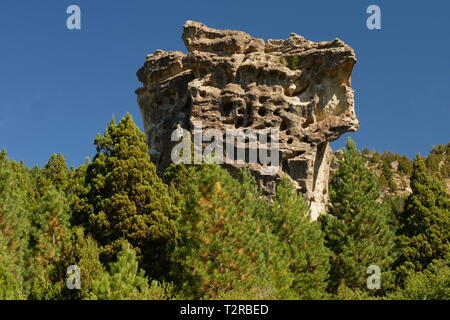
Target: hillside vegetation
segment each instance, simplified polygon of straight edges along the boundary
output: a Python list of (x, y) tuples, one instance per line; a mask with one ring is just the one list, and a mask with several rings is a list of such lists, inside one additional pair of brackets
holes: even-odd
[[(271, 202), (263, 196), (251, 174), (243, 169), (235, 177), (217, 165), (171, 165), (162, 177), (158, 175), (149, 155), (144, 135), (129, 115), (118, 122), (111, 121), (103, 134), (95, 137), (96, 155), (78, 168), (68, 168), (62, 154), (52, 155), (45, 166), (31, 168), (8, 158), (6, 151), (0, 152), (0, 299), (273, 299), (450, 299), (450, 198), (447, 185), (450, 178), (449, 145), (435, 146), (427, 158), (417, 156), (414, 160), (387, 152), (381, 154), (365, 149), (362, 153), (350, 139), (345, 149), (337, 154), (330, 184), (331, 203), (328, 212), (317, 221), (310, 221), (307, 206), (288, 179), (281, 181)], [(368, 286), (368, 266), (376, 266), (381, 272), (379, 285)], [(67, 274), (67, 268), (75, 264), (80, 270), (79, 287), (70, 286), (74, 274)]]

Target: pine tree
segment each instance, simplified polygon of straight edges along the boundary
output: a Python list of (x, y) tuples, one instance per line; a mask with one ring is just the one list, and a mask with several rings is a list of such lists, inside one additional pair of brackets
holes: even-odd
[(103, 136), (98, 135), (95, 141), (97, 153), (92, 163), (88, 165), (85, 179), (86, 187), (86, 193), (79, 204), (79, 215), (75, 220), (81, 221), (87, 230), (98, 242), (102, 247), (102, 261), (107, 262), (112, 262), (124, 243), (130, 243), (137, 251), (139, 260), (146, 271), (153, 278), (159, 279), (165, 276), (170, 259), (170, 253), (177, 240), (177, 230), (175, 220), (178, 214), (177, 209), (169, 195), (168, 188), (157, 175), (155, 166), (150, 160), (144, 134), (136, 127), (131, 115), (127, 114), (117, 125), (114, 120), (110, 123)]
[(47, 180), (57, 189), (61, 191), (66, 191), (68, 187), (69, 183), (69, 170), (68, 170), (65, 158), (59, 153), (55, 155), (52, 155), (42, 170), (42, 178)]
[(27, 297), (28, 289), (24, 281), (26, 274), (26, 263), (28, 248), (28, 244), (30, 229), (30, 217), (32, 208), (34, 204), (34, 189), (28, 172), (25, 168), (23, 164), (8, 160), (6, 152), (2, 151), (0, 154), (0, 299), (23, 299)]
[(70, 183), (66, 195), (70, 196), (69, 204), (70, 210), (73, 213), (70, 221), (72, 225), (86, 225), (88, 222), (88, 218), (86, 212), (86, 208), (90, 207), (88, 200), (87, 195), (89, 191), (89, 186), (86, 181), (87, 174), (87, 170), (91, 163), (89, 158), (86, 158), (85, 163), (76, 168), (77, 169), (71, 168), (69, 173), (69, 177)]
[(164, 287), (158, 285), (157, 281), (153, 281), (150, 287), (147, 279), (144, 275), (144, 271), (139, 269), (138, 263), (136, 257), (135, 251), (128, 245), (124, 245), (119, 253), (117, 257), (117, 261), (110, 265), (110, 273), (106, 273), (100, 278), (93, 282), (93, 292), (90, 299), (111, 300), (160, 300), (164, 299), (165, 293)]
[(400, 227), (398, 233), (402, 248), (399, 260), (399, 273), (400, 281), (410, 271), (421, 272), (427, 269), (428, 265), (434, 260), (444, 259), (450, 252), (450, 197), (437, 179), (428, 174), (423, 159), (418, 155), (414, 161), (413, 169), (413, 173), (410, 181), (412, 192), (407, 198), (405, 202), (405, 209), (399, 217)]
[[(79, 300), (90, 299), (94, 296), (93, 289), (93, 283), (97, 280), (103, 279), (106, 275), (106, 270), (99, 260), (100, 253), (100, 249), (95, 240), (88, 235), (85, 235), (84, 229), (79, 226), (75, 226), (72, 231), (70, 241), (64, 243), (59, 261), (55, 263), (55, 268), (50, 272), (49, 277), (54, 285), (56, 293), (54, 299)], [(67, 288), (67, 267), (76, 265), (80, 270), (81, 289), (71, 289)]]
[(52, 298), (55, 293), (53, 284), (49, 277), (56, 263), (60, 260), (63, 247), (66, 242), (69, 241), (71, 230), (69, 222), (70, 217), (67, 211), (67, 202), (62, 192), (52, 187), (48, 189), (40, 199), (32, 221), (32, 259), (29, 269), (30, 273), (28, 281), (31, 285), (30, 299), (44, 299)]
[(450, 300), (450, 257), (445, 258), (447, 259), (434, 260), (424, 272), (417, 272), (410, 270), (407, 273), (404, 288), (395, 292), (389, 296), (390, 299), (403, 300)]
[(326, 297), (326, 292), (328, 273), (330, 267), (329, 262), (329, 257), (330, 253), (324, 243), (324, 236), (317, 221), (310, 221), (309, 210), (302, 197), (297, 194), (292, 184), (288, 179), (284, 178), (277, 187), (276, 193), (271, 208), (272, 213), (266, 216), (269, 218), (273, 233), (278, 236), (283, 247), (282, 257), (289, 257), (289, 269), (292, 274), (293, 280), (291, 288), (299, 299), (318, 299)]
[(321, 220), (326, 239), (326, 245), (332, 250), (332, 254), (329, 284), (329, 290), (336, 292), (341, 283), (351, 289), (365, 290), (368, 275), (367, 268), (371, 265), (377, 265), (381, 270), (381, 289), (389, 289), (392, 285), (392, 276), (391, 267), (395, 257), (394, 231), (390, 228), (388, 218), (390, 213), (387, 206), (378, 202), (379, 195), (374, 174), (364, 166), (364, 161), (354, 142), (349, 137), (343, 157), (339, 163), (339, 168), (330, 181), (330, 194), (331, 206), (329, 210), (329, 215), (324, 215)]
[[(179, 220), (181, 236), (181, 242), (175, 253), (175, 257), (179, 268), (175, 271), (179, 276), (179, 282), (186, 298), (209, 298), (228, 297), (235, 293), (246, 292), (246, 298), (275, 298), (278, 292), (273, 280), (273, 273), (268, 262), (274, 259), (271, 255), (271, 250), (279, 241), (271, 235), (269, 230), (255, 214), (254, 207), (242, 201), (244, 193), (240, 182), (230, 176), (228, 172), (217, 165), (205, 165), (193, 166), (186, 169), (179, 165), (182, 169), (180, 174), (170, 174), (183, 179), (172, 181), (183, 196), (180, 205), (182, 216)], [(253, 205), (257, 202), (255, 198), (251, 198)]]
[[(239, 207), (252, 216), (263, 229), (266, 245), (263, 263), (265, 266), (268, 278), (267, 286), (271, 288), (270, 294), (265, 298), (288, 299), (294, 299), (299, 298), (299, 294), (293, 287), (296, 276), (291, 267), (293, 265), (291, 257), (287, 252), (286, 247), (288, 240), (280, 231), (277, 224), (278, 220), (272, 218), (274, 214), (280, 214), (275, 207), (270, 205), (270, 201), (263, 195), (255, 178), (247, 168), (243, 168), (239, 170), (236, 178), (240, 186), (239, 192), (235, 195)], [(241, 289), (240, 294), (242, 295), (241, 299), (249, 299), (253, 296), (243, 293)], [(259, 298), (264, 298), (264, 296), (259, 296)], [(232, 291), (231, 296), (235, 295)]]

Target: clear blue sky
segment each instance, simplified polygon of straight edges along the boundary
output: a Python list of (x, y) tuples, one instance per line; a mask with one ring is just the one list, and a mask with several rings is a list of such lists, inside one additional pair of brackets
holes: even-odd
[[(52, 153), (62, 152), (70, 165), (79, 165), (95, 153), (93, 141), (98, 132), (103, 132), (113, 114), (119, 118), (130, 112), (141, 127), (142, 125), (134, 91), (139, 85), (134, 72), (143, 64), (146, 55), (157, 49), (186, 51), (181, 38), (182, 24), (187, 20), (196, 20), (216, 28), (243, 30), (256, 37), (267, 39), (287, 38), (293, 31), (311, 40), (321, 41), (341, 38), (355, 49), (358, 60), (352, 76), (357, 115), (361, 122), (361, 131), (352, 135), (360, 148), (365, 146), (381, 151), (387, 150), (413, 157), (416, 153), (427, 154), (433, 145), (450, 142), (450, 2), (441, 0), (417, 1), (334, 0), (302, 1), (201, 1), (49, 0), (41, 1), (1, 0), (0, 6), (0, 149), (5, 148), (14, 160), (24, 160), (28, 166), (43, 165)], [(66, 28), (66, 9), (71, 3), (81, 6), (82, 30), (72, 32)], [(380, 5), (382, 12), (382, 30), (370, 30), (366, 28), (366, 8), (371, 4)], [(342, 147), (347, 135), (332, 144), (334, 148)]]

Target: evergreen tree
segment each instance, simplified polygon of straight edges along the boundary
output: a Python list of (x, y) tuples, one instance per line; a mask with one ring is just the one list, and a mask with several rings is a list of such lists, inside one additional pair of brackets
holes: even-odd
[(0, 300), (7, 300), (26, 299), (26, 292), (24, 292), (22, 283), (23, 279), (23, 271), (20, 265), (17, 265), (17, 260), (14, 254), (8, 246), (9, 242), (7, 238), (0, 231)]
[(52, 155), (42, 170), (42, 178), (47, 180), (56, 188), (61, 191), (66, 191), (68, 187), (69, 183), (69, 171), (67, 167), (65, 158), (59, 153), (55, 155)]
[[(248, 168), (242, 168), (238, 173), (236, 178), (240, 186), (239, 192), (235, 194), (238, 206), (250, 214), (264, 230), (266, 239), (266, 245), (264, 259), (261, 263), (264, 263), (269, 278), (268, 283), (272, 292), (265, 296), (260, 294), (252, 297), (266, 298), (289, 299), (295, 299), (300, 297), (299, 293), (295, 289), (293, 285), (296, 275), (292, 270), (293, 260), (287, 249), (290, 239), (282, 232), (275, 221), (279, 222), (279, 220), (273, 220), (273, 214), (279, 215), (276, 206), (271, 206), (267, 198), (263, 196), (256, 180)], [(244, 293), (242, 289), (228, 294), (232, 297), (238, 293), (242, 295), (241, 299), (248, 299), (252, 298), (251, 293)], [(300, 215), (304, 212), (296, 212)]]
[(124, 245), (119, 253), (117, 257), (117, 261), (111, 264), (110, 269), (110, 273), (104, 273), (102, 277), (93, 282), (93, 293), (90, 298), (104, 300), (163, 300), (165, 295), (164, 287), (159, 286), (157, 282), (153, 281), (150, 287), (147, 279), (144, 275), (144, 272), (138, 268), (138, 264), (135, 252), (130, 246)]
[(425, 272), (415, 272), (411, 270), (407, 272), (407, 275), (404, 288), (395, 292), (389, 296), (390, 299), (403, 300), (450, 300), (450, 257), (446, 258), (448, 259), (436, 260), (430, 264)]
[(37, 243), (37, 259), (47, 264), (51, 264), (59, 260), (60, 251), (64, 242), (70, 238), (70, 232), (69, 215), (67, 211), (66, 201), (63, 194), (55, 189), (51, 189), (40, 199), (40, 203), (38, 207), (34, 228), (35, 229), (34, 234), (38, 234)]
[(339, 168), (332, 178), (330, 184), (330, 195), (331, 205), (328, 215), (321, 216), (321, 220), (326, 239), (326, 245), (332, 250), (332, 254), (329, 284), (329, 290), (336, 292), (341, 282), (350, 289), (356, 289), (365, 290), (368, 275), (366, 271), (370, 265), (377, 265), (381, 270), (381, 285), (383, 290), (392, 287), (392, 278), (391, 267), (395, 257), (394, 234), (388, 223), (389, 211), (386, 206), (378, 202), (379, 195), (374, 174), (365, 166), (363, 158), (357, 149), (355, 144), (349, 137), (343, 157), (339, 163)]
[(175, 253), (175, 257), (179, 267), (176, 271), (185, 297), (190, 298), (215, 298), (227, 296), (236, 292), (247, 292), (247, 298), (265, 298), (276, 297), (278, 288), (274, 284), (271, 266), (267, 263), (275, 259), (271, 255), (271, 248), (275, 248), (278, 241), (270, 232), (256, 215), (251, 205), (245, 205), (241, 202), (243, 191), (241, 183), (230, 176), (228, 172), (217, 165), (202, 165), (185, 168), (181, 165), (181, 174), (170, 174), (183, 179), (172, 181), (183, 196), (180, 205), (182, 216), (179, 221), (181, 236), (181, 242)]
[(34, 213), (32, 236), (32, 260), (29, 267), (30, 273), (28, 281), (31, 285), (30, 298), (37, 299), (52, 298), (55, 293), (53, 285), (49, 277), (56, 263), (60, 260), (63, 247), (70, 237), (71, 230), (69, 222), (70, 217), (67, 211), (67, 207), (66, 200), (61, 192), (53, 188), (47, 190), (41, 199), (36, 211)]
[(410, 271), (423, 272), (433, 260), (440, 259), (444, 259), (450, 252), (450, 196), (444, 189), (437, 179), (428, 174), (423, 159), (419, 156), (414, 160), (413, 173), (410, 181), (412, 192), (407, 198), (405, 202), (405, 210), (399, 217), (400, 227), (398, 231), (402, 249), (399, 259), (399, 271), (400, 281)]
[[(54, 286), (56, 292), (55, 299), (73, 300), (88, 299), (94, 297), (93, 288), (94, 281), (105, 278), (106, 270), (99, 260), (100, 249), (97, 243), (90, 236), (86, 236), (82, 227), (78, 226), (72, 230), (70, 241), (64, 243), (59, 261), (55, 263), (55, 268), (50, 272), (49, 277)], [(80, 270), (81, 289), (71, 289), (67, 288), (67, 268), (74, 265), (78, 266)]]
[(6, 152), (2, 151), (0, 154), (0, 299), (25, 299), (28, 293), (28, 288), (24, 281), (26, 274), (26, 262), (28, 250), (28, 244), (30, 229), (30, 217), (32, 208), (34, 204), (34, 191), (30, 178), (29, 173), (25, 168), (23, 164), (8, 160)]
[(67, 193), (71, 196), (71, 200), (69, 202), (70, 211), (73, 213), (70, 221), (72, 225), (86, 225), (88, 222), (85, 212), (85, 208), (89, 206), (88, 200), (86, 196), (89, 190), (89, 186), (86, 182), (87, 170), (91, 162), (89, 158), (86, 158), (85, 163), (75, 169), (71, 168), (69, 175), (69, 179), (70, 181)]
[(151, 277), (159, 279), (165, 276), (170, 258), (170, 253), (177, 240), (177, 230), (175, 221), (178, 214), (177, 209), (169, 195), (168, 188), (157, 175), (155, 166), (150, 160), (144, 134), (136, 127), (131, 115), (127, 114), (117, 125), (114, 120), (110, 123), (103, 136), (98, 135), (95, 141), (97, 153), (92, 163), (88, 165), (85, 179), (86, 187), (86, 192), (82, 200), (78, 203), (79, 215), (75, 220), (81, 221), (85, 227), (102, 246), (102, 259), (106, 262), (112, 262), (123, 243), (129, 243), (136, 249), (142, 265)]
[(302, 197), (298, 195), (290, 181), (285, 177), (277, 187), (276, 194), (271, 208), (271, 212), (268, 216), (273, 233), (279, 237), (281, 243), (284, 248), (281, 256), (289, 259), (289, 269), (292, 274), (293, 281), (290, 288), (295, 292), (296, 296), (301, 299), (318, 299), (326, 297), (326, 290), (329, 267), (329, 259), (330, 253), (324, 243), (324, 238), (319, 224), (315, 221), (310, 221), (309, 210)]

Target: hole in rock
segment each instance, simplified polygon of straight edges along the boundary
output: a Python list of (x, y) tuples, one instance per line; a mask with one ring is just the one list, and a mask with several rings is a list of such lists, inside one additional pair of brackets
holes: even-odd
[(312, 122), (313, 124), (313, 121), (309, 119), (307, 119), (302, 123), (301, 127), (302, 125), (302, 128), (307, 128)]
[(244, 118), (241, 117), (237, 118), (235, 125), (235, 128), (239, 128), (243, 126), (243, 119)]
[(290, 168), (287, 160), (283, 161), (282, 162), (282, 171), (287, 173), (288, 175), (290, 171)]
[(259, 102), (262, 104), (266, 103), (270, 98), (266, 96), (263, 96), (259, 98)]
[(233, 109), (233, 104), (232, 102), (228, 102), (222, 105), (222, 115), (226, 117), (228, 117)]
[(191, 97), (189, 96), (187, 100), (186, 101), (186, 102), (182, 108), (182, 111), (185, 112), (186, 112), (191, 109)]
[(246, 109), (246, 113), (249, 117), (250, 116), (252, 112), (252, 108), (253, 109), (251, 105), (247, 105)]
[(264, 116), (268, 114), (268, 110), (266, 108), (262, 107), (258, 109), (258, 113), (260, 116)]

